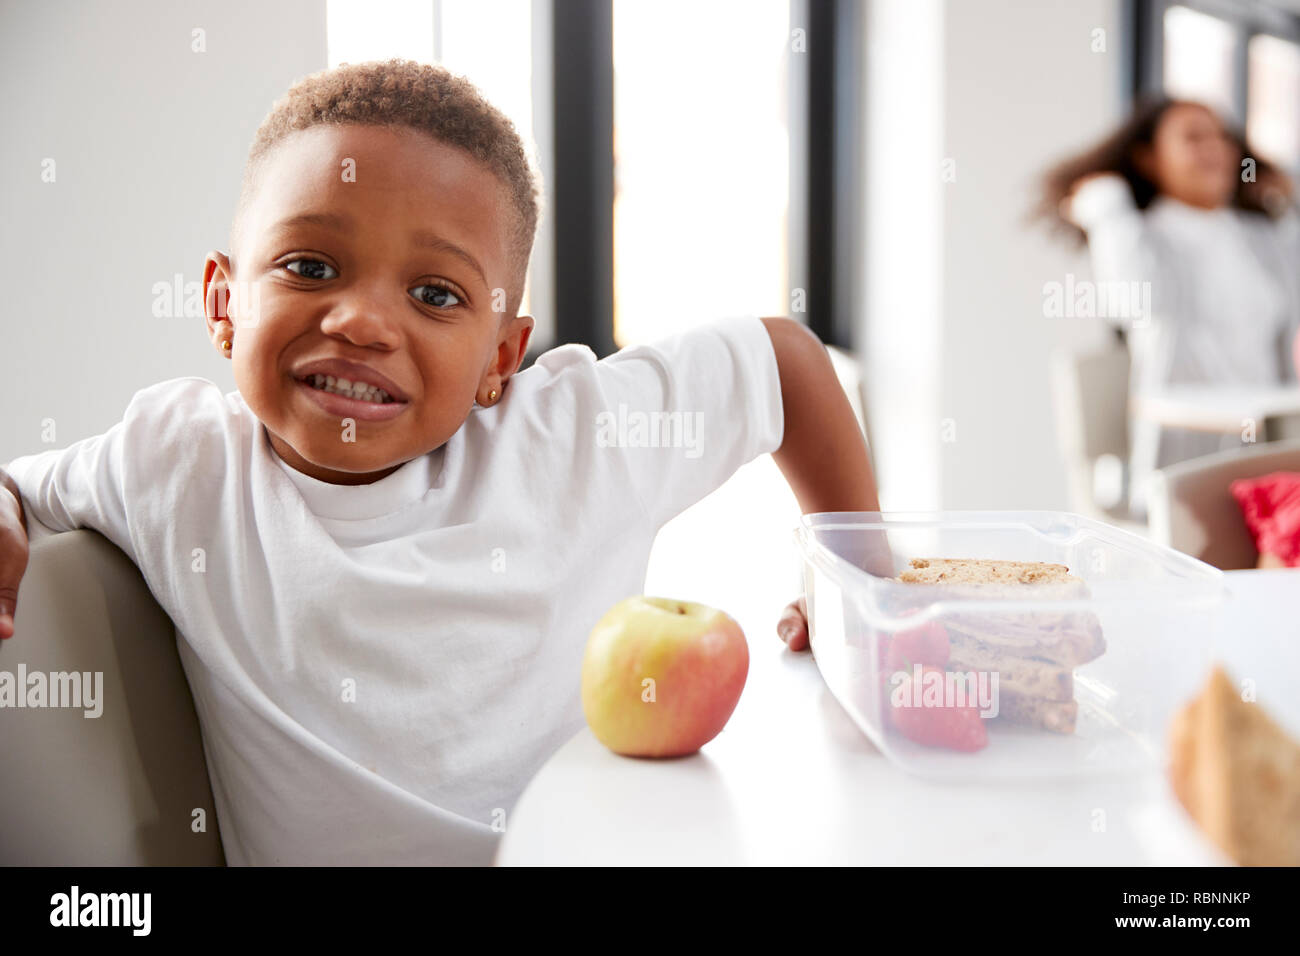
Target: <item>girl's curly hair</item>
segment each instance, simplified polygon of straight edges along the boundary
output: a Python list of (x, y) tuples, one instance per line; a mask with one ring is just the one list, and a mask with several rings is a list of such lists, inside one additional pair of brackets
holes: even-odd
[[(1136, 207), (1145, 210), (1158, 195), (1157, 185), (1140, 171), (1134, 159), (1135, 148), (1141, 144), (1150, 145), (1161, 121), (1170, 108), (1180, 105), (1190, 105), (1209, 110), (1204, 104), (1165, 97), (1157, 97), (1141, 101), (1129, 118), (1108, 137), (1083, 153), (1065, 160), (1048, 171), (1043, 178), (1041, 198), (1033, 214), (1047, 220), (1063, 232), (1080, 241), (1087, 239), (1081, 229), (1061, 216), (1061, 204), (1081, 177), (1093, 173), (1107, 172), (1119, 174), (1129, 184)], [(1260, 158), (1249, 148), (1242, 133), (1225, 124), (1224, 128), (1236, 144), (1241, 156), (1255, 158), (1256, 175), (1252, 181), (1239, 181), (1230, 205), (1245, 211), (1275, 216), (1279, 211), (1276, 197), (1270, 187), (1283, 175), (1275, 166)]]

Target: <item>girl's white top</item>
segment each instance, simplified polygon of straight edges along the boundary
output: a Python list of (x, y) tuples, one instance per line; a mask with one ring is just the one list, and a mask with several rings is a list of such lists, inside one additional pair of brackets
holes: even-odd
[(499, 404), (475, 410), (446, 444), (367, 486), (332, 485), (297, 472), (278, 458), (241, 395), (194, 376), (163, 382), (135, 393), (122, 421), (100, 435), (7, 463), (30, 517), (54, 532), (88, 526), (102, 533), (132, 559), (176, 627), (180, 657), (194, 696), (226, 857), (229, 864), (483, 864), (491, 861), (516, 799), (543, 761), (584, 725), (579, 693), (582, 654), (592, 625), (616, 601), (642, 591), (652, 541), (662, 524), (722, 484), (740, 465), (781, 445), (784, 420), (776, 358), (766, 330), (757, 317), (721, 320), (658, 343), (628, 348), (599, 362), (585, 346), (556, 347), (511, 379)]
[[(1140, 212), (1126, 183), (1119, 176), (1103, 176), (1082, 185), (1072, 201), (1071, 216), (1086, 231), (1095, 280), (1099, 283), (1131, 283), (1129, 302), (1139, 304), (1125, 320), (1132, 357), (1132, 393), (1158, 391), (1168, 385), (1209, 384), (1265, 387), (1295, 380), (1291, 346), (1300, 324), (1300, 229), (1293, 213), (1278, 220), (1230, 207), (1206, 211), (1162, 195)], [(1144, 482), (1154, 469), (1241, 443), (1241, 436), (1215, 436), (1134, 420), (1131, 432), (1131, 470), (1137, 506), (1142, 507)], [(1105, 291), (1117, 296), (1122, 290), (1113, 285)]]

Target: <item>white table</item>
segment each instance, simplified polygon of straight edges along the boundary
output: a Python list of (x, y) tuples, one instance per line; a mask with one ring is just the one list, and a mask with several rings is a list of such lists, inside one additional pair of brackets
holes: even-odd
[[(789, 653), (774, 634), (772, 619), (740, 616), (751, 645), (751, 672), (741, 702), (724, 732), (694, 756), (671, 761), (635, 760), (612, 755), (585, 728), (557, 752), (531, 781), (510, 817), (497, 858), (498, 865), (635, 864), (979, 864), (1212, 864), (1224, 861), (1190, 826), (1159, 772), (1128, 779), (1075, 780), (1027, 785), (942, 785), (911, 777), (891, 765), (856, 727), (828, 691), (809, 653)], [(1231, 572), (1226, 576), (1235, 598), (1223, 616), (1232, 621), (1223, 658), (1235, 676), (1255, 678), (1261, 702), (1287, 701), (1286, 710), (1269, 709), (1297, 737), (1300, 732), (1300, 570)]]
[(1219, 433), (1236, 433), (1242, 430), (1244, 421), (1254, 421), (1261, 429), (1266, 419), (1285, 416), (1300, 416), (1300, 389), (1294, 386), (1258, 388), (1232, 386), (1174, 385), (1156, 392), (1140, 394), (1133, 398), (1133, 412), (1137, 417), (1167, 426)]

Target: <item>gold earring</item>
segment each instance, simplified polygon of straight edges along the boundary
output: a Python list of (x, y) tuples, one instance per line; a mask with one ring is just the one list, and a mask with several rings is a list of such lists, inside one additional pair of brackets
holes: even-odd
[(489, 402), (495, 401), (497, 394), (497, 389), (491, 389), (489, 393)]
[(232, 350), (232, 341), (228, 339), (227, 340), (223, 340), (222, 345), (223, 350), (228, 353)]

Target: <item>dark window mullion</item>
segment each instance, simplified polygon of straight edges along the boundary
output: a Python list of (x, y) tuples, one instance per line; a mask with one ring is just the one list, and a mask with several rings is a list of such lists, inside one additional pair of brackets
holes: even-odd
[(1235, 32), (1234, 60), (1233, 67), (1235, 90), (1234, 103), (1237, 124), (1244, 133), (1247, 126), (1249, 94), (1249, 59), (1248, 55), (1249, 41), (1255, 32), (1248, 23), (1236, 22), (1231, 24)]
[(601, 357), (616, 351), (613, 333), (613, 221), (614, 175), (613, 140), (614, 106), (612, 50), (612, 0), (555, 0), (552, 6), (553, 40), (554, 146), (555, 323), (557, 344), (574, 342), (588, 345)]
[(799, 106), (805, 111), (803, 151), (805, 176), (803, 200), (806, 206), (805, 269), (807, 321), (810, 328), (826, 343), (834, 336), (832, 319), (834, 274), (833, 248), (834, 236), (834, 153), (833, 118), (835, 44), (833, 38), (835, 0), (800, 0), (798, 5), (806, 34), (806, 101)]
[(863, 5), (857, 0), (835, 0), (834, 44), (833, 133), (832, 253), (833, 269), (831, 295), (830, 335), (825, 341), (849, 350), (855, 344), (854, 327), (864, 304), (864, 292), (861, 281), (864, 216), (863, 210), (865, 157), (862, 149), (866, 107), (863, 101), (864, 41)]
[(863, 65), (861, 4), (852, 0), (792, 0), (791, 26), (805, 31), (806, 51), (791, 57), (792, 84), (797, 97), (791, 101), (792, 164), (791, 204), (801, 204), (791, 219), (803, 232), (791, 237), (800, 247), (792, 256), (791, 282), (804, 288), (807, 324), (825, 343), (852, 348), (853, 328), (863, 303), (861, 273), (863, 177), (862, 130), (864, 104), (860, 93)]

